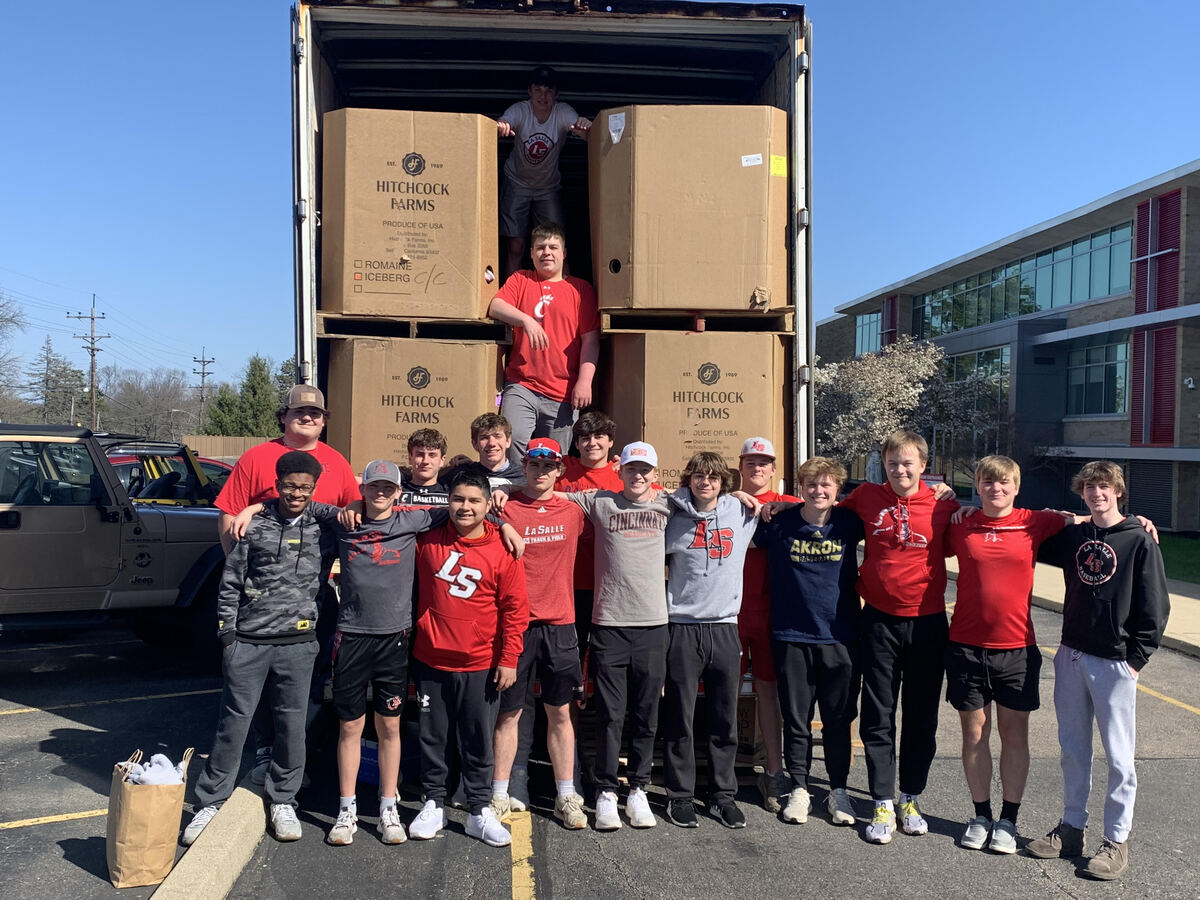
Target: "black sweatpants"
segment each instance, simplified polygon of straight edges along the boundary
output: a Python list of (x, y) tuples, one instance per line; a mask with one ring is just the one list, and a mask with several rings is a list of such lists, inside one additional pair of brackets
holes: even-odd
[(425, 798), (442, 806), (447, 794), (449, 739), (451, 733), (456, 734), (461, 762), (461, 778), (469, 813), (479, 814), (490, 801), (494, 766), (493, 735), (499, 707), (499, 697), (489, 669), (466, 672), (453, 672), (436, 669), (414, 659), (413, 664), (420, 716), (421, 780)]
[(738, 788), (735, 770), (737, 746), (737, 703), (741, 677), (740, 665), (741, 645), (737, 622), (696, 624), (670, 623), (663, 722), (665, 779), (669, 799), (694, 797), (696, 776), (696, 762), (693, 735), (698, 683), (703, 678), (707, 711), (710, 803), (733, 798)]
[(868, 604), (864, 608), (860, 626), (860, 660), (863, 682), (860, 735), (864, 745), (871, 795), (877, 800), (894, 798), (896, 783), (896, 714), (899, 700), (902, 717), (899, 759), (899, 786), (901, 793), (920, 794), (925, 789), (930, 766), (936, 751), (936, 735), (949, 626), (944, 612), (916, 617), (898, 617), (881, 612)]
[(631, 707), (634, 733), (631, 737), (627, 773), (630, 788), (644, 788), (650, 780), (658, 712), (665, 676), (668, 639), (668, 625), (642, 627), (593, 626), (590, 633), (590, 669), (595, 688), (594, 702), (598, 732), (595, 773), (597, 792), (618, 790), (617, 774), (622, 731), (627, 709)]
[(852, 648), (842, 643), (818, 644), (772, 640), (772, 650), (778, 682), (779, 699), (783, 719), (784, 757), (793, 785), (806, 789), (812, 762), (812, 736), (811, 725), (818, 702), (820, 708), (822, 740), (827, 775), (831, 789), (846, 788), (851, 761), (851, 725), (857, 713), (859, 678)]

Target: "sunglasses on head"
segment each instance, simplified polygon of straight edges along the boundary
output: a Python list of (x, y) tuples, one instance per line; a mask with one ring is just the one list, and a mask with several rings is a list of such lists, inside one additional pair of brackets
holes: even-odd
[(539, 447), (537, 448), (528, 449), (526, 453), (526, 457), (532, 459), (544, 459), (559, 460), (562, 456), (551, 449)]

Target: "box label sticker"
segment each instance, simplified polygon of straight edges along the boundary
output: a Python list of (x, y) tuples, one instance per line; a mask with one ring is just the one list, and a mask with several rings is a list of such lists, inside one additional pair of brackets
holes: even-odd
[(757, 154), (745, 155), (741, 156), (741, 163), (743, 167), (748, 167), (762, 165), (763, 163), (763, 157), (761, 153)]
[(787, 163), (787, 157), (780, 155), (770, 155), (770, 176), (787, 177), (788, 172)]
[(623, 112), (611, 114), (608, 118), (608, 128), (613, 145), (619, 143), (622, 137), (626, 121), (626, 114)]

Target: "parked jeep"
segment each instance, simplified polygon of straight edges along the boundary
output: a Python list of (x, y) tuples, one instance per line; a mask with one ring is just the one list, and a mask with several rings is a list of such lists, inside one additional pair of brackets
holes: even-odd
[[(0, 631), (82, 626), (116, 615), (129, 616), (137, 633), (147, 640), (168, 640), (204, 653), (216, 650), (216, 599), (224, 557), (217, 538), (218, 510), (210, 506), (192, 506), (130, 499), (106, 456), (101, 442), (87, 429), (68, 426), (0, 425), (0, 547), (4, 550), (0, 572)], [(204, 485), (203, 472), (188, 472), (181, 478)], [(188, 451), (182, 457), (194, 466), (196, 460)]]

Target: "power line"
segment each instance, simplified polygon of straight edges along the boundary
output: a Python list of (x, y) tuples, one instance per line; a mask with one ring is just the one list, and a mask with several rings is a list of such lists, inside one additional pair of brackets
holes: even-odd
[(88, 319), (90, 324), (89, 333), (85, 335), (73, 335), (78, 339), (85, 340), (84, 349), (90, 354), (90, 377), (89, 386), (91, 421), (91, 428), (95, 431), (98, 427), (97, 410), (96, 355), (100, 350), (96, 343), (102, 339), (111, 338), (110, 334), (96, 335), (95, 324), (97, 319), (105, 319), (104, 314), (97, 314), (95, 310), (95, 294), (93, 294), (90, 314), (68, 314), (66, 318), (83, 320)]
[(198, 428), (203, 428), (204, 418), (204, 407), (206, 392), (206, 379), (212, 374), (207, 371), (208, 365), (216, 361), (214, 358), (205, 358), (206, 348), (202, 346), (201, 358), (192, 357), (194, 362), (200, 365), (200, 370), (193, 369), (193, 374), (200, 376), (199, 396)]

